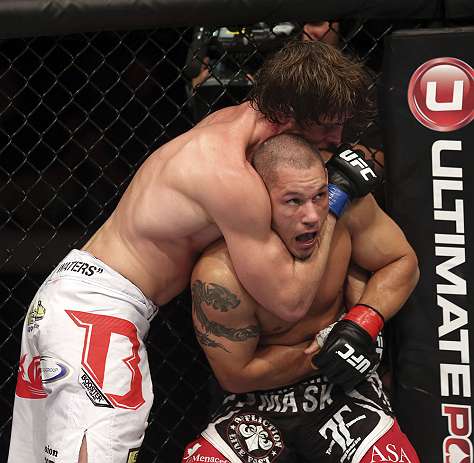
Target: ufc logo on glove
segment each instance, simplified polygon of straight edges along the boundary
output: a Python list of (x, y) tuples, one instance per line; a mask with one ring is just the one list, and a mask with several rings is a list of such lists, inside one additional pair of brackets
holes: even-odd
[(357, 370), (361, 373), (363, 373), (372, 365), (369, 359), (365, 358), (362, 354), (358, 356), (354, 355), (356, 351), (352, 346), (346, 343), (344, 346), (346, 348), (346, 352), (342, 352), (341, 350), (336, 351), (337, 354)]
[(353, 166), (355, 167), (359, 166), (361, 168), (360, 175), (366, 180), (364, 181), (369, 181), (368, 175), (370, 174), (373, 178), (377, 178), (376, 174), (370, 166), (366, 162), (363, 158), (359, 157), (359, 155), (355, 152), (350, 149), (347, 149), (338, 155)]
[(335, 214), (337, 218), (340, 218), (353, 199), (365, 196), (371, 192), (381, 184), (382, 180), (381, 175), (375, 172), (373, 167), (375, 163), (370, 158), (367, 162), (364, 158), (364, 153), (360, 150), (352, 150), (349, 144), (342, 144), (326, 164), (328, 175), (329, 210)]

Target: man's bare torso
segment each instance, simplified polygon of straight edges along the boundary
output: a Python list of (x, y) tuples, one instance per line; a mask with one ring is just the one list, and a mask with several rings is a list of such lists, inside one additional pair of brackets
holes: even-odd
[(351, 239), (341, 220), (336, 226), (334, 233), (328, 261), (326, 271), (320, 284), (318, 292), (311, 307), (306, 315), (296, 323), (289, 323), (282, 320), (262, 308), (258, 309), (256, 313), (260, 323), (261, 334), (259, 344), (264, 345), (271, 344), (294, 345), (304, 341), (309, 341), (314, 339), (315, 334), (337, 320), (345, 310), (344, 285), (351, 255)]
[(135, 176), (112, 215), (83, 248), (113, 268), (136, 285), (157, 305), (163, 305), (182, 291), (188, 286), (192, 268), (200, 253), (211, 243), (223, 235), (197, 198), (201, 194), (214, 194), (212, 179), (225, 162), (226, 168), (242, 170), (248, 156), (252, 153), (259, 141), (256, 137), (255, 112), (245, 105), (235, 107), (227, 108), (206, 118), (202, 123), (158, 149), (145, 162)]
[[(305, 316), (297, 322), (289, 322), (282, 319), (261, 307), (246, 293), (244, 288), (240, 288), (244, 306), (236, 310), (247, 310), (254, 313), (258, 321), (260, 332), (259, 345), (285, 345), (290, 346), (298, 344), (304, 341), (312, 341), (316, 333), (337, 320), (345, 310), (345, 284), (352, 251), (351, 238), (343, 217), (338, 222), (334, 231), (330, 252), (325, 274), (319, 286), (318, 292), (311, 307)], [(218, 259), (224, 261), (234, 279), (237, 279), (224, 241), (220, 240), (205, 252), (202, 265), (213, 265), (212, 260)], [(220, 284), (224, 283), (229, 276), (224, 276)], [(205, 262), (207, 257), (210, 257), (209, 263)]]

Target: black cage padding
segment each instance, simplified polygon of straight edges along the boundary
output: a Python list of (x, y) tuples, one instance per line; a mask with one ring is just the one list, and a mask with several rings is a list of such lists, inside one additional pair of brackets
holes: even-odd
[(338, 0), (329, 2), (324, 0), (282, 0), (278, 2), (270, 2), (266, 0), (251, 1), (235, 0), (112, 0), (55, 0), (12, 0), (0, 2), (0, 38), (47, 36), (104, 30), (125, 30), (203, 25), (208, 26), (251, 24), (257, 22), (306, 21), (326, 19), (338, 20), (344, 18), (400, 18), (435, 19), (472, 17), (474, 13), (474, 6), (472, 2), (460, 0), (413, 0), (409, 2), (402, 0), (383, 2), (376, 0)]

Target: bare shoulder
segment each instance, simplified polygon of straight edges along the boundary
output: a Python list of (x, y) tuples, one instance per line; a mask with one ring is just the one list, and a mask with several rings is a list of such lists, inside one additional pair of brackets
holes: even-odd
[(208, 246), (199, 259), (194, 268), (192, 275), (192, 280), (214, 281), (220, 284), (229, 283), (233, 283), (233, 280), (239, 281), (238, 280), (225, 240), (222, 238)]
[(191, 283), (194, 287), (197, 281), (201, 285), (211, 286), (212, 288), (217, 289), (224, 295), (226, 294), (240, 301), (245, 302), (245, 307), (256, 307), (256, 303), (241, 284), (236, 274), (225, 240), (221, 238), (209, 246), (201, 256), (194, 268), (191, 279)]

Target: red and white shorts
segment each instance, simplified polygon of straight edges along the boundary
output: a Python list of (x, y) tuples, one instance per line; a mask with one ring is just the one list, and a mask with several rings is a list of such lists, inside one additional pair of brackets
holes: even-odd
[(9, 458), (8, 463), (76, 462), (85, 435), (89, 463), (99, 462), (134, 461), (143, 440), (153, 396), (147, 353), (144, 342), (151, 320), (159, 310), (136, 286), (89, 253), (73, 250), (55, 269), (39, 289), (29, 309), (24, 325), (18, 381), (16, 390)]

